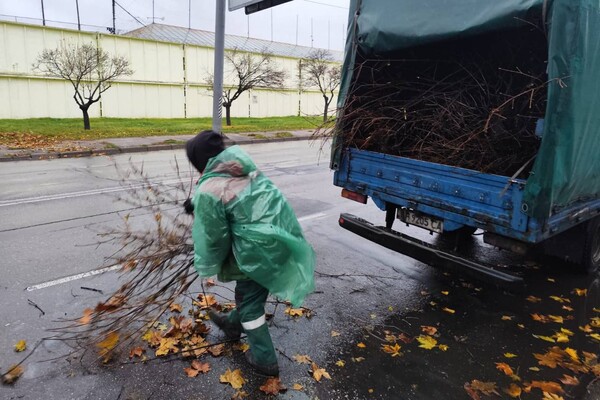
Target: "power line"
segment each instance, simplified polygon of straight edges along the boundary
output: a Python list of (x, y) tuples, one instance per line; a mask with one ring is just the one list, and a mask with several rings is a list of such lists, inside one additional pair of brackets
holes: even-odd
[(130, 16), (141, 25), (144, 26), (145, 26), (145, 24), (141, 22), (138, 18), (133, 15), (126, 9), (122, 6), (116, 1), (113, 2), (117, 5)]
[(348, 10), (348, 7), (340, 6), (322, 2), (311, 0), (303, 0), (303, 1), (316, 4), (337, 8), (341, 9)]

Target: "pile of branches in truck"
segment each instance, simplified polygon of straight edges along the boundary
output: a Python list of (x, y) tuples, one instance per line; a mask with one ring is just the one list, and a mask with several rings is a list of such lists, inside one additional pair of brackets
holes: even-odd
[(348, 97), (342, 112), (343, 123), (340, 132), (347, 145), (369, 150), (507, 176), (528, 171), (539, 148), (541, 119), (545, 113), (547, 94), (547, 38), (541, 28), (529, 27), (407, 49), (386, 59), (365, 59), (359, 61)]

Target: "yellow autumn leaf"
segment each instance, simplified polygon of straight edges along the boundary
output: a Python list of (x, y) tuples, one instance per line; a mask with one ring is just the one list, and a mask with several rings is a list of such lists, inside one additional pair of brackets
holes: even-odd
[(535, 372), (539, 372), (540, 370), (540, 368), (536, 367), (531, 367), (528, 369)]
[(356, 363), (358, 363), (363, 361), (366, 359), (363, 357), (358, 357), (356, 358), (352, 357), (351, 360)]
[(565, 334), (569, 336), (573, 336), (574, 334), (573, 332), (568, 329), (565, 328), (561, 328), (560, 331)]
[(336, 337), (340, 336), (340, 333), (334, 330), (332, 330), (331, 333), (331, 337)]
[(366, 346), (363, 342), (359, 342), (357, 345), (357, 347), (362, 348), (366, 348)]
[(588, 336), (595, 340), (600, 341), (600, 334), (596, 333), (592, 333), (594, 334), (589, 334)]
[(536, 297), (532, 295), (531, 295), (527, 297), (526, 300), (533, 303), (537, 303), (542, 301), (542, 299), (538, 297)]
[(339, 360), (335, 362), (336, 366), (340, 367), (344, 367), (345, 365), (345, 361), (341, 360)]
[(564, 310), (571, 312), (575, 311), (574, 310), (572, 307), (565, 305), (563, 305), (561, 308)]
[(453, 314), (455, 313), (455, 310), (451, 309), (447, 307), (443, 307), (445, 308), (442, 308), (442, 310), (448, 313)]
[(430, 301), (430, 303), (429, 304), (434, 307), (435, 306), (438, 304), (434, 301)]
[(593, 332), (592, 327), (591, 329), (590, 325), (586, 325), (582, 327), (581, 325), (579, 328), (580, 330), (586, 333), (590, 333)]
[(511, 316), (503, 315), (501, 319), (505, 321), (511, 321), (514, 317), (515, 316)]
[(595, 317), (590, 320), (590, 325), (595, 328), (600, 328), (600, 317)]
[(570, 348), (566, 348), (565, 351), (570, 357), (571, 359), (575, 361), (579, 361), (579, 356), (578, 358), (577, 350)]
[(548, 316), (553, 322), (561, 324), (564, 323), (564, 318), (561, 316), (550, 315)]
[(327, 379), (331, 379), (331, 377), (328, 372), (324, 369), (323, 368), (319, 368), (316, 363), (313, 362), (311, 366), (311, 371), (314, 379), (318, 382), (320, 382), (321, 378), (324, 377)]
[(156, 357), (166, 355), (170, 353), (177, 353), (178, 349), (177, 347), (178, 341), (176, 338), (162, 338), (159, 346), (155, 353)]
[(441, 291), (441, 294), (446, 295), (446, 296), (449, 295), (449, 291)]
[(228, 368), (224, 374), (220, 375), (219, 379), (221, 383), (227, 383), (231, 385), (235, 389), (240, 389), (246, 382), (241, 373), (241, 369), (236, 369), (232, 371)]
[(514, 373), (512, 369), (508, 364), (504, 363), (495, 363), (496, 365), (496, 369), (503, 372), (505, 375), (509, 376), (514, 375)]
[(587, 295), (587, 289), (582, 289), (576, 288), (575, 287), (574, 292), (577, 296), (581, 296), (582, 297)]
[(570, 303), (572, 302), (568, 299), (561, 296), (562, 297), (556, 296), (549, 296), (551, 299), (556, 301), (560, 303)]
[(304, 311), (302, 308), (293, 308), (289, 307), (285, 309), (285, 314), (287, 314), (292, 317), (299, 317), (303, 315)]
[(555, 343), (555, 339), (551, 337), (546, 336), (538, 335), (533, 334), (534, 337), (548, 342)]
[(435, 335), (437, 332), (437, 328), (432, 326), (421, 326), (421, 331), (428, 335)]
[(22, 375), (24, 371), (22, 366), (18, 365), (14, 365), (10, 367), (9, 367), (8, 371), (4, 374), (1, 377), (2, 383), (5, 384), (12, 384)]
[(569, 336), (563, 333), (559, 332), (558, 332), (554, 335), (554, 339), (555, 337), (557, 343), (567, 343), (571, 340), (569, 340)]
[(391, 306), (389, 306), (388, 309), (388, 311), (393, 312), (394, 308)]
[(387, 344), (383, 345), (382, 346), (382, 350), (386, 353), (390, 354), (393, 357), (399, 356), (401, 355), (400, 350), (401, 350), (401, 346), (399, 346), (396, 342), (396, 344), (392, 346)]
[(183, 311), (183, 307), (179, 304), (174, 303), (170, 305), (170, 311), (173, 312), (181, 313)]
[(419, 347), (422, 348), (429, 350), (433, 349), (437, 344), (437, 340), (430, 336), (422, 335), (421, 335), (416, 338), (416, 340), (420, 343)]
[(593, 310), (595, 312), (600, 313), (600, 308), (598, 308), (594, 307)]
[(519, 357), (516, 354), (510, 353), (504, 353), (504, 357), (508, 358), (512, 358)]
[(552, 278), (548, 277), (547, 280), (548, 282), (552, 282), (552, 283), (556, 282), (554, 278)]
[(439, 347), (438, 348), (443, 351), (447, 351), (449, 347), (447, 345), (441, 344), (437, 346)]
[(116, 331), (112, 331), (106, 335), (105, 339), (96, 345), (99, 349), (99, 354), (103, 357), (105, 357), (105, 361), (107, 361), (107, 357), (112, 349), (116, 346), (119, 340), (119, 335)]
[(513, 383), (507, 388), (503, 391), (510, 396), (510, 397), (515, 398), (519, 397), (521, 395), (522, 391), (521, 387)]
[(295, 383), (292, 387), (293, 390), (300, 391), (304, 389), (304, 388), (301, 384), (297, 383)]
[(21, 352), (25, 350), (26, 348), (26, 341), (24, 340), (19, 340), (15, 345), (15, 351), (17, 352)]
[(307, 355), (302, 355), (298, 354), (294, 356), (293, 357), (293, 358), (297, 363), (302, 364), (311, 364), (312, 362), (311, 358)]
[(524, 324), (517, 324), (517, 325), (520, 329), (524, 329), (525, 328)]

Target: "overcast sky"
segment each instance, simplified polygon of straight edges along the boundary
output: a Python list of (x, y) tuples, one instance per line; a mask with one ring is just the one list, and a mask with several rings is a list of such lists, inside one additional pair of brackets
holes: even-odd
[[(294, 0), (267, 10), (246, 17), (243, 9), (227, 13), (226, 33), (264, 39), (308, 46), (342, 50), (347, 22), (349, 0)], [(118, 0), (116, 1), (133, 16), (128, 15), (122, 8), (116, 6), (116, 26), (118, 32), (135, 29), (152, 22), (152, 9), (154, 5), (155, 22), (186, 27), (190, 22), (189, 6), (191, 1), (191, 28), (214, 31), (215, 0)], [(0, 0), (0, 19), (15, 21), (14, 16), (37, 19), (38, 21), (17, 17), (18, 22), (41, 23), (43, 1), (47, 25), (68, 27), (77, 29), (77, 17), (76, 0)], [(82, 29), (90, 30), (94, 26), (99, 30), (112, 25), (112, 0), (78, 0), (81, 21)], [(57, 22), (72, 23), (66, 25)]]

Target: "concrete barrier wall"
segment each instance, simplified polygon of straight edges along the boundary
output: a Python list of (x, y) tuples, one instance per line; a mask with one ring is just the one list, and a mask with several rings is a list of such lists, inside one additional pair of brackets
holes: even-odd
[[(76, 31), (64, 29), (6, 22), (0, 22), (0, 119), (51, 117), (56, 118), (76, 118), (82, 115), (73, 98), (73, 90), (69, 82), (44, 76), (33, 68), (33, 64), (41, 50), (56, 48), (62, 40), (81, 43), (93, 43), (113, 55), (120, 55), (126, 57), (134, 71), (132, 75), (118, 79), (109, 90), (104, 93), (100, 102), (89, 109), (90, 117), (158, 118), (210, 117), (212, 110), (212, 93), (206, 83), (213, 70), (213, 48), (154, 41), (123, 36)], [(321, 94), (313, 89), (300, 92), (298, 81), (298, 59), (274, 56), (275, 63), (286, 71), (285, 87), (281, 90), (255, 89), (245, 93), (232, 104), (232, 117), (256, 117), (302, 115), (317, 115), (322, 112), (323, 102)], [(236, 83), (230, 71), (225, 71), (225, 85)]]

